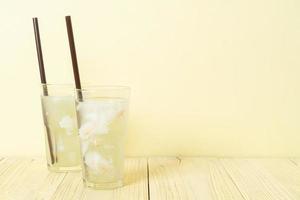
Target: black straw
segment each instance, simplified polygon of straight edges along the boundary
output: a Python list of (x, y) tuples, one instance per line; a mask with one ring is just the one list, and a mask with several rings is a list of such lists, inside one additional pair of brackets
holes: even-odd
[(78, 96), (79, 100), (82, 100), (81, 86), (79, 71), (78, 66), (77, 58), (76, 54), (76, 50), (75, 45), (73, 32), (71, 18), (70, 16), (66, 16), (65, 18), (66, 22), (68, 37), (70, 50), (72, 62), (73, 68), (73, 72), (75, 81), (75, 85), (78, 93)]
[[(42, 85), (43, 87), (43, 94), (44, 96), (48, 96), (48, 89), (47, 89), (45, 72), (43, 59), (43, 55), (41, 45), (40, 35), (39, 31), (38, 18), (34, 17), (33, 19), (33, 23), (35, 38), (36, 47), (38, 60), (40, 76)], [(46, 134), (48, 141), (50, 158), (51, 160), (51, 164), (54, 164), (55, 162), (55, 158), (53, 150), (55, 150), (54, 149), (52, 145), (52, 137), (51, 139), (50, 131), (47, 124), (47, 119), (44, 115), (44, 121), (46, 129)]]
[(48, 96), (48, 92), (47, 87), (45, 84), (47, 83), (45, 73), (43, 58), (43, 55), (41, 45), (40, 35), (39, 31), (38, 18), (34, 17), (36, 18), (33, 18), (33, 23), (35, 38), (36, 48), (38, 60), (40, 76), (41, 80), (41, 83), (44, 84), (43, 87), (43, 92), (45, 96)]

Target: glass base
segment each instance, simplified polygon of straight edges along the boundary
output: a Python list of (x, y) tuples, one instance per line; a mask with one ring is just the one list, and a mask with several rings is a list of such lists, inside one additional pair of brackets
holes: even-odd
[(51, 166), (49, 165), (47, 166), (49, 171), (52, 172), (62, 172), (60, 173), (69, 172), (76, 172), (81, 171), (81, 166), (64, 167), (60, 166)]
[(103, 190), (114, 189), (120, 187), (124, 186), (123, 185), (122, 181), (121, 180), (113, 182), (96, 183), (88, 182), (88, 181), (84, 179), (83, 181), (85, 186), (91, 189), (99, 190)]

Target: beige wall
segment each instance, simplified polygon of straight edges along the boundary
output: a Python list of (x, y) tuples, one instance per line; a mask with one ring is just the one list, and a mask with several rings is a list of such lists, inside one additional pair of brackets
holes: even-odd
[(120, 84), (132, 86), (130, 129), (128, 136), (127, 155), (175, 155), (280, 156), (300, 156), (300, 2), (295, 0), (161, 0), (141, 1), (137, 0), (81, 1), (19, 1), (1, 1), (0, 12), (0, 86), (1, 91), (0, 108), (1, 112), (0, 155), (28, 155), (44, 153), (44, 142), (39, 95), (39, 76), (34, 41), (31, 17), (38, 16), (40, 20), (40, 26), (48, 81), (54, 83), (69, 83), (73, 81), (64, 17), (67, 13), (72, 15), (82, 81), (93, 84)]

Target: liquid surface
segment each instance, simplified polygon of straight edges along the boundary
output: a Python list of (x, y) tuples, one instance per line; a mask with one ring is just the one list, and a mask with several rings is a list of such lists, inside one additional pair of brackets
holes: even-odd
[(61, 171), (78, 170), (80, 169), (81, 161), (78, 133), (74, 98), (70, 96), (63, 97), (47, 96), (42, 96), (42, 104), (43, 108), (44, 122), (46, 130), (47, 160), (49, 169), (55, 171)]

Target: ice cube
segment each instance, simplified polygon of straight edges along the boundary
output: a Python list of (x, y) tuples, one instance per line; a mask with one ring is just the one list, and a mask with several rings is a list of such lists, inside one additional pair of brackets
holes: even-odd
[(93, 151), (89, 151), (89, 153), (88, 151), (84, 157), (85, 163), (91, 170), (92, 170), (96, 173), (102, 173), (113, 168), (112, 164), (112, 160), (107, 160), (101, 156), (98, 152)]
[(96, 125), (95, 121), (90, 121), (88, 122), (87, 122), (81, 125), (79, 129), (79, 135), (82, 140), (86, 140), (90, 138), (94, 133), (95, 127), (96, 129)]
[(100, 130), (96, 122), (94, 122), (90, 121), (92, 122), (87, 122), (82, 125), (79, 129), (79, 135), (81, 140), (86, 140), (93, 139), (96, 135), (100, 135), (105, 134), (109, 131), (101, 129), (104, 127), (99, 127), (101, 128)]
[(97, 121), (98, 116), (96, 112), (90, 112), (92, 113), (88, 113), (84, 115), (84, 119), (87, 121), (93, 120), (91, 121)]
[(59, 126), (62, 128), (66, 129), (66, 133), (69, 135), (70, 135), (74, 132), (72, 132), (74, 128), (74, 123), (72, 118), (68, 115), (67, 115), (63, 117), (62, 118), (59, 122)]
[(78, 109), (80, 113), (80, 117), (85, 123), (82, 124), (80, 128), (80, 135), (82, 135), (82, 138), (95, 134), (101, 135), (102, 134), (106, 134), (108, 133), (109, 125), (114, 119), (120, 115), (120, 113), (123, 113), (125, 109), (125, 105), (124, 101), (116, 100), (104, 100), (102, 101), (89, 101), (81, 102), (77, 108)]
[(81, 102), (78, 104), (77, 109), (79, 112), (87, 114), (93, 112), (95, 112), (97, 109), (98, 105), (96, 101), (92, 101), (86, 100), (88, 101)]

